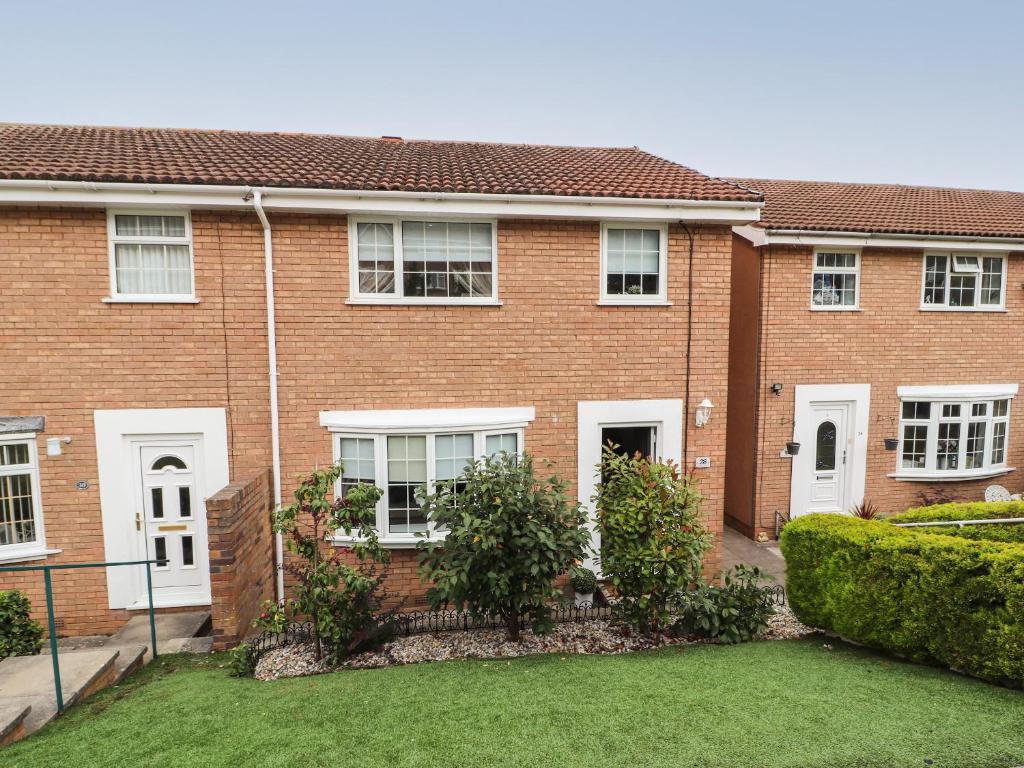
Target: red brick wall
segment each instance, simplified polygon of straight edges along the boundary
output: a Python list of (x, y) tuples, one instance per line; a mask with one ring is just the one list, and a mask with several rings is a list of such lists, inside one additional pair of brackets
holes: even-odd
[[(228, 407), (231, 473), (233, 477), (270, 464), (262, 244), (262, 231), (254, 215), (192, 212), (198, 305), (102, 303), (110, 291), (105, 210), (95, 209), (0, 208), (0, 260), (5, 270), (5, 285), (0, 294), (0, 351), (5, 361), (5, 385), (0, 391), (0, 415), (45, 415), (46, 434), (38, 436), (42, 503), (45, 517), (47, 546), (63, 551), (46, 559), (48, 563), (104, 561), (93, 416), (94, 409), (164, 407)], [(126, 620), (127, 612), (108, 610), (105, 571), (99, 569), (55, 573), (56, 611), (62, 634), (113, 632)], [(41, 576), (0, 574), (0, 586), (25, 588), (38, 616), (44, 610)], [(71, 436), (60, 457), (46, 457), (44, 437)], [(90, 483), (88, 491), (75, 490), (79, 479)]]
[[(526, 431), (526, 447), (574, 484), (576, 476), (576, 403), (581, 400), (679, 398), (685, 396), (688, 238), (681, 226), (670, 227), (668, 307), (599, 307), (599, 223), (507, 220), (497, 226), (501, 307), (348, 305), (347, 219), (339, 216), (274, 215), (284, 499), (288, 499), (300, 473), (332, 461), (331, 435), (317, 423), (321, 409), (535, 406), (538, 418)], [(0, 352), (15, 363), (0, 394), (0, 415), (46, 415), (46, 436), (72, 436), (63, 457), (39, 457), (48, 546), (63, 550), (46, 562), (96, 561), (104, 559), (98, 494), (93, 410), (111, 408), (215, 406), (228, 408), (230, 477), (243, 477), (270, 464), (262, 233), (252, 213), (192, 212), (198, 305), (104, 304), (109, 288), (106, 218), (102, 209), (6, 209), (0, 212), (0, 256), (9, 281), (0, 297)], [(699, 471), (709, 528), (722, 531), (731, 237), (728, 226), (694, 227), (693, 317), (688, 464), (698, 455), (712, 457), (712, 469)], [(127, 617), (124, 611), (109, 611), (103, 570), (57, 577), (57, 613), (66, 634), (113, 631)], [(411, 551), (396, 551), (389, 589), (421, 595)], [(709, 426), (693, 428), (693, 407), (706, 396), (716, 404)], [(6, 578), (0, 587), (26, 587), (39, 611), (42, 600), (36, 578)], [(78, 479), (91, 482), (87, 491), (74, 490)], [(708, 566), (718, 565), (717, 548)]]
[(216, 649), (230, 648), (245, 637), (263, 601), (274, 597), (274, 563), (273, 540), (270, 524), (270, 513), (273, 508), (272, 471), (268, 468), (245, 476), (223, 488), (206, 502), (210, 559), (212, 633)]
[[(1024, 480), (1019, 471), (994, 479), (963, 482), (924, 483), (901, 481), (886, 477), (896, 469), (897, 453), (884, 450), (883, 438), (898, 437), (899, 406), (897, 386), (1005, 383), (1020, 382), (1024, 363), (1024, 350), (1014, 342), (1023, 306), (1024, 261), (1011, 254), (1008, 266), (1006, 312), (924, 312), (920, 310), (922, 251), (866, 248), (862, 252), (860, 312), (817, 312), (810, 310), (812, 251), (811, 247), (773, 246), (760, 249), (763, 273), (761, 362), (758, 425), (759, 433), (756, 509), (758, 530), (773, 531), (775, 510), (788, 513), (791, 481), (790, 460), (778, 457), (792, 433), (795, 384), (867, 383), (871, 385), (865, 496), (886, 511), (897, 511), (917, 503), (919, 492), (942, 489), (964, 499), (980, 499), (987, 484), (1001, 483), (1014, 492), (1024, 491)], [(1008, 464), (1019, 467), (1024, 460), (1024, 411), (1019, 400), (1012, 407)], [(781, 397), (769, 393), (771, 382), (784, 383)]]
[[(347, 305), (348, 241), (345, 219), (273, 215), (280, 373), (283, 489), (286, 499), (301, 472), (332, 460), (331, 438), (326, 429), (317, 426), (320, 410), (467, 407), (536, 406), (536, 419), (525, 432), (526, 450), (555, 464), (553, 470), (576, 485), (576, 409), (578, 400), (683, 398), (685, 386), (688, 240), (680, 226), (669, 229), (669, 296), (671, 307), (599, 307), (599, 226), (598, 222), (500, 221), (497, 231), (501, 307), (438, 306), (432, 307)], [(713, 468), (699, 472), (709, 526), (718, 534), (722, 525), (731, 236), (727, 227), (695, 228), (693, 336), (688, 456), (711, 455)], [(415, 575), (415, 552), (397, 550), (387, 588), (420, 598), (423, 589)], [(706, 396), (716, 404), (710, 425), (697, 431), (693, 426), (692, 408)], [(718, 566), (717, 549), (708, 565)]]

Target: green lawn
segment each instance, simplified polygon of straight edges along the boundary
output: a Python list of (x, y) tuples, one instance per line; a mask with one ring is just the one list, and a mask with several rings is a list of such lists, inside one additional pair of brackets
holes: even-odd
[(509, 661), (468, 661), (349, 672), (265, 684), (227, 677), (224, 656), (162, 659), (116, 691), (107, 691), (29, 739), (0, 752), (0, 766), (98, 766), (249, 767), (264, 766), (574, 766), (772, 767), (777, 766), (1011, 766), (1024, 763), (1024, 694), (934, 669), (900, 662), (838, 644), (830, 651), (819, 639), (663, 650), (619, 656), (541, 656)]

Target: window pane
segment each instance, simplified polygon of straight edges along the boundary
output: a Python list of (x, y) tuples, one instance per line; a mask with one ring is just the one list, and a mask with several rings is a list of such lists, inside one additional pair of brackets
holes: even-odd
[(608, 228), (606, 232), (606, 294), (611, 295), (658, 295), (660, 286), (660, 229), (618, 229)]
[(187, 295), (192, 293), (192, 279), (188, 245), (140, 244), (117, 243), (115, 247), (115, 276), (118, 294)]
[(902, 419), (928, 420), (930, 417), (930, 402), (904, 402), (902, 408)]
[(903, 429), (902, 467), (910, 469), (924, 469), (926, 464), (927, 426), (923, 425), (905, 425)]
[(158, 536), (153, 538), (154, 546), (153, 560), (155, 558), (158, 562), (155, 567), (165, 567), (168, 565), (167, 560), (167, 553), (166, 538), (162, 536)]
[(936, 256), (932, 255), (926, 257), (925, 285), (924, 300), (925, 305), (945, 305), (945, 288), (947, 268), (947, 260), (945, 256)]
[(825, 421), (819, 425), (816, 438), (816, 444), (815, 467), (816, 471), (825, 471), (834, 470), (836, 466), (836, 425), (830, 421)]
[(374, 449), (374, 438), (340, 438), (340, 460), (342, 464), (342, 473), (340, 479), (341, 496), (344, 498), (352, 488), (361, 483), (376, 484)]
[(505, 452), (515, 456), (518, 452), (518, 436), (515, 432), (495, 435), (487, 435), (485, 443), (485, 451), (487, 456), (493, 456), (499, 453)]
[(11, 443), (13, 444), (0, 445), (0, 466), (21, 465), (26, 465), (30, 463), (29, 452), (29, 448), (27, 443)]
[(944, 404), (942, 407), (942, 418), (960, 418), (961, 406), (958, 404)]
[(975, 305), (975, 292), (977, 281), (976, 275), (972, 274), (952, 274), (949, 278), (949, 298), (948, 303), (950, 307), (971, 307)]
[(384, 223), (357, 223), (357, 254), (359, 274), (359, 291), (363, 293), (395, 293), (394, 262), (394, 240), (393, 225)]
[(426, 521), (416, 494), (425, 490), (427, 476), (426, 447), (426, 436), (388, 436), (387, 441), (388, 475), (387, 496), (389, 527), (390, 533), (411, 533), (426, 531)]
[(190, 487), (186, 486), (182, 486), (178, 488), (179, 494), (179, 515), (182, 517), (191, 517), (192, 515), (191, 498)]
[(449, 222), (421, 222), (410, 221), (402, 223), (403, 270), (404, 275), (403, 288), (406, 296), (433, 297), (492, 297), (492, 264), (493, 254), (492, 229), (490, 224)]
[(991, 462), (994, 466), (1005, 462), (1006, 432), (1007, 426), (1007, 422), (997, 422), (993, 424), (993, 433)]
[(474, 436), (470, 434), (457, 434), (453, 435), (437, 435), (435, 441), (436, 481), (452, 480), (461, 476), (466, 467), (472, 464), (474, 459)]
[(1002, 293), (1002, 279), (1003, 259), (998, 257), (985, 257), (983, 261), (980, 304), (987, 305), (1000, 305)]
[(117, 214), (115, 218), (115, 228), (117, 236), (140, 237), (186, 237), (185, 216), (135, 215), (127, 215)]
[(940, 423), (938, 429), (938, 436), (936, 460), (936, 470), (956, 470), (958, 466), (960, 435), (960, 423)]
[(180, 470), (186, 470), (187, 466), (181, 458), (176, 456), (168, 455), (157, 458), (152, 464), (150, 468), (154, 471), (158, 471), (170, 468)]
[(984, 463), (984, 448), (986, 429), (986, 422), (971, 422), (968, 426), (967, 440), (965, 462), (965, 469), (972, 469), (981, 468)]
[(194, 565), (194, 552), (193, 537), (190, 535), (186, 535), (181, 537), (182, 551), (182, 566), (190, 566)]
[(813, 279), (812, 302), (814, 306), (856, 306), (856, 274), (848, 273), (821, 273), (815, 272)]
[(164, 517), (163, 500), (163, 487), (153, 487), (151, 490), (151, 517), (158, 519)]
[(996, 400), (993, 405), (993, 413), (994, 417), (1006, 417), (1008, 413), (1009, 400)]
[(32, 477), (29, 473), (0, 477), (0, 545), (30, 543), (36, 541), (34, 513), (34, 501), (32, 495)]

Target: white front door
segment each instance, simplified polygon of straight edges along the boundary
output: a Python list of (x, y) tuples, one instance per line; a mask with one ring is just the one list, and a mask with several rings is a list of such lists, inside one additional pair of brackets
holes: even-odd
[(867, 443), (868, 385), (812, 385), (797, 387), (794, 423), (794, 441), (799, 443), (798, 453), (792, 457), (791, 517), (809, 513), (843, 513), (862, 501), (864, 492)]
[[(173, 439), (133, 441), (137, 472), (135, 502), (131, 523), (136, 533), (139, 559), (154, 559), (160, 562), (151, 569), (155, 605), (167, 605), (192, 600), (209, 592), (209, 573), (204, 489), (201, 482), (200, 452), (201, 442), (199, 438), (178, 440)], [(139, 599), (145, 600), (144, 592)]]

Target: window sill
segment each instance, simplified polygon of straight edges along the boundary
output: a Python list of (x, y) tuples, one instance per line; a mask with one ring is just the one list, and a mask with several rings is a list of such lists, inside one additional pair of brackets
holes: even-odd
[(200, 303), (199, 299), (194, 297), (153, 297), (109, 296), (102, 299), (102, 303), (113, 304), (196, 304)]
[(1015, 471), (1015, 467), (1002, 467), (998, 468), (987, 468), (980, 470), (969, 470), (952, 474), (944, 472), (935, 472), (917, 473), (901, 472), (891, 473), (886, 476), (894, 479), (904, 481), (929, 482), (959, 482), (997, 477)]
[(596, 302), (596, 306), (629, 307), (664, 307), (673, 305), (672, 301), (664, 300), (651, 300), (647, 301), (610, 299), (603, 298)]
[(944, 312), (967, 313), (1006, 313), (1009, 311), (1004, 307), (950, 307), (942, 306), (920, 305), (919, 310), (923, 312)]
[[(420, 542), (442, 542), (446, 537), (445, 533), (433, 533), (430, 538), (415, 536), (397, 536), (379, 537), (379, 543), (386, 549), (415, 549)], [(331, 539), (334, 546), (349, 547), (360, 541), (359, 537), (339, 535)]]
[(356, 297), (347, 299), (345, 303), (349, 305), (411, 306), (478, 306), (491, 307), (502, 306), (503, 302), (498, 299), (461, 299), (449, 298), (427, 299), (379, 298)]
[(808, 309), (813, 312), (823, 312), (827, 313), (840, 312), (860, 312), (864, 310), (858, 306), (841, 307), (831, 306), (812, 306)]
[(61, 554), (62, 550), (56, 549), (43, 548), (38, 550), (23, 551), (18, 553), (4, 554), (0, 551), (0, 564), (6, 564), (30, 561), (41, 560), (51, 555)]

